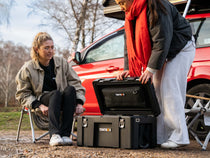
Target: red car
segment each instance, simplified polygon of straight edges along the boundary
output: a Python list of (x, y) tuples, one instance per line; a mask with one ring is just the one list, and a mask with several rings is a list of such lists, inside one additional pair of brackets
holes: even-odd
[[(124, 29), (123, 27), (103, 37), (86, 48), (81, 51), (75, 53), (75, 60), (77, 63), (77, 65), (73, 65), (74, 70), (78, 73), (83, 85), (86, 89), (86, 101), (84, 105), (86, 109), (84, 115), (101, 115), (100, 111), (94, 91), (92, 84), (93, 80), (100, 78), (106, 78), (115, 77), (119, 71), (123, 71), (124, 63)], [(193, 29), (195, 30), (196, 44), (197, 48), (195, 58), (189, 73), (188, 76), (188, 82), (187, 93), (200, 96), (210, 97), (210, 13), (203, 14), (189, 15), (185, 18), (189, 19)], [(189, 106), (192, 103), (189, 101)]]
[[(74, 60), (76, 64), (72, 62), (74, 70), (78, 73), (83, 85), (86, 89), (86, 101), (84, 107), (86, 110), (83, 115), (101, 115), (101, 114), (94, 91), (92, 83), (95, 79), (102, 78), (111, 78), (115, 77), (121, 71), (123, 71), (124, 65), (124, 28), (122, 27), (98, 40), (80, 52), (76, 52), (74, 55)], [(195, 14), (191, 14), (186, 16), (186, 17), (191, 23), (194, 34), (196, 41), (196, 53), (194, 61), (188, 75), (188, 80), (187, 93), (199, 96), (210, 97), (210, 10), (206, 13), (196, 12)], [(202, 135), (206, 132), (204, 128), (203, 119), (199, 120), (193, 129)], [(194, 104), (195, 100), (187, 98), (186, 108), (190, 108)]]

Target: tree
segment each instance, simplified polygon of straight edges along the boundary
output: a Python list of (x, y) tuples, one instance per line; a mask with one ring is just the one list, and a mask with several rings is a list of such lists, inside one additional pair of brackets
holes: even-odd
[(30, 57), (28, 51), (29, 53), (29, 49), (27, 47), (19, 46), (14, 45), (12, 42), (6, 42), (0, 41), (0, 75), (1, 73), (0, 82), (0, 89), (1, 97), (0, 102), (3, 102), (2, 98), (3, 100), (4, 98), (4, 106), (7, 107), (9, 102), (9, 101), (13, 101), (15, 100), (14, 98), (16, 90), (15, 77), (18, 71), (25, 61), (29, 59)]
[[(34, 0), (29, 6), (31, 9), (31, 14), (35, 14), (35, 13), (43, 15), (42, 26), (49, 25), (55, 30), (59, 33), (64, 35), (68, 42), (68, 46), (71, 47), (70, 52), (74, 52), (79, 48), (83, 48), (94, 41), (98, 36), (101, 36), (119, 27), (122, 26), (123, 22), (114, 19), (106, 18), (103, 14), (102, 0), (67, 0), (63, 1), (55, 0)], [(115, 25), (115, 27), (111, 30), (110, 29)], [(110, 31), (105, 31), (108, 30)]]
[(95, 8), (94, 6), (93, 14), (92, 27), (91, 41), (92, 43), (94, 40), (95, 31), (96, 23), (95, 25), (97, 17), (97, 12), (99, 8), (99, 0), (97, 0), (96, 3)]
[(13, 7), (14, 1), (15, 0), (10, 0), (4, 1), (6, 0), (0, 0), (0, 25), (4, 23), (9, 24), (10, 12), (12, 5)]

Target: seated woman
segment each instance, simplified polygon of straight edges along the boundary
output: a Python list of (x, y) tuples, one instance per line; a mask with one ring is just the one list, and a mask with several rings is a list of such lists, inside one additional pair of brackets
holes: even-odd
[[(36, 108), (40, 108), (40, 109), (44, 115), (48, 116), (49, 120), (50, 144), (51, 146), (72, 144), (72, 140), (70, 138), (74, 112), (78, 114), (83, 112), (83, 105), (85, 101), (85, 88), (81, 85), (81, 81), (75, 71), (70, 67), (65, 59), (61, 57), (54, 56), (54, 44), (53, 40), (49, 34), (45, 32), (39, 32), (35, 37), (32, 45), (31, 52), (31, 56), (32, 60), (29, 61), (24, 64), (17, 74), (16, 78), (17, 90), (16, 94), (16, 98), (22, 106), (35, 109)], [(60, 117), (60, 111), (63, 111), (61, 120)]]

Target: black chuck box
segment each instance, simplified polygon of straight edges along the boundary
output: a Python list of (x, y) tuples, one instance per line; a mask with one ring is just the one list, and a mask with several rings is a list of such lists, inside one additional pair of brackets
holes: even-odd
[(141, 84), (141, 82), (137, 79), (139, 78), (127, 78), (123, 80), (119, 81), (114, 78), (108, 78), (104, 79), (98, 79), (93, 81), (93, 85), (99, 106), (102, 114), (119, 115), (152, 115), (157, 116), (160, 114), (160, 110), (158, 102), (156, 97), (154, 88), (150, 81), (145, 84)]
[(104, 116), (79, 116), (77, 120), (77, 145), (80, 146), (108, 147), (125, 148), (130, 148), (134, 149), (143, 148), (150, 148), (155, 147), (157, 142), (156, 137), (156, 116), (159, 115), (160, 111), (153, 85), (150, 82), (146, 84), (141, 84), (137, 78), (127, 78), (122, 81), (118, 81), (113, 78), (109, 78), (105, 79), (100, 79), (93, 81), (94, 90), (98, 101), (101, 112)]
[(152, 116), (131, 116), (109, 115), (105, 115), (103, 116), (79, 116), (77, 120), (77, 145), (80, 146), (101, 147), (124, 148), (130, 149), (147, 148), (152, 148), (156, 146), (156, 117)]

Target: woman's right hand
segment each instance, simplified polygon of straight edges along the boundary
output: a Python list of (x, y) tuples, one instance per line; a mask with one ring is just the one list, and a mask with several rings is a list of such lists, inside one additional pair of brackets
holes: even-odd
[(122, 72), (117, 75), (117, 80), (122, 80), (127, 77), (129, 76), (129, 70), (126, 70)]
[(44, 115), (48, 116), (48, 107), (43, 104), (42, 103), (39, 107), (43, 114)]

